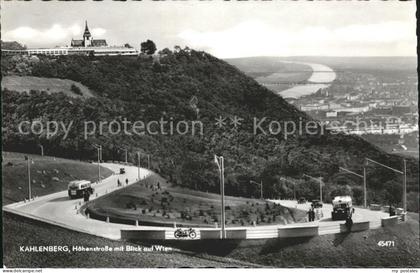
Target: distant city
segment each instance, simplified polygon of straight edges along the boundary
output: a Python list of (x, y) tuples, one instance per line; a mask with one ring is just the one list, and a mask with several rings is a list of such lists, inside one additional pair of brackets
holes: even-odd
[[(260, 58), (228, 60), (233, 64), (275, 93), (280, 95), (300, 110), (305, 112), (322, 123), (329, 129), (347, 134), (359, 135), (374, 144), (379, 146), (388, 152), (404, 153), (413, 156), (418, 156), (418, 83), (415, 67), (410, 60), (402, 59), (360, 59), (353, 61), (339, 57), (330, 59), (323, 65), (311, 63), (324, 61), (319, 58), (278, 59), (267, 57)], [(403, 64), (406, 60), (411, 64)]]
[[(335, 120), (334, 129), (342, 131), (351, 134), (399, 134), (401, 135), (418, 131), (417, 92), (417, 79), (415, 75), (378, 75), (380, 74), (353, 72), (340, 72), (335, 82), (326, 88), (320, 89), (316, 93), (296, 99), (292, 98), (286, 99), (291, 103), (297, 106), (299, 109), (308, 113), (319, 120), (328, 123)], [(359, 121), (359, 125), (365, 123), (369, 126), (358, 128), (352, 127), (348, 121)], [(344, 126), (337, 126), (341, 124)]]

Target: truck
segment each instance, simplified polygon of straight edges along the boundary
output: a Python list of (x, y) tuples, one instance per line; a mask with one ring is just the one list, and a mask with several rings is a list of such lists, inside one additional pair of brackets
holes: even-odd
[(350, 217), (350, 219), (354, 211), (354, 209), (352, 205), (352, 198), (349, 196), (337, 196), (332, 200), (333, 210), (331, 216), (332, 220), (345, 220)]
[(88, 193), (90, 194), (88, 195), (93, 194), (93, 190), (91, 182), (87, 180), (77, 180), (75, 181), (71, 181), (68, 185), (68, 194), (70, 198), (71, 199), (84, 197), (86, 191)]

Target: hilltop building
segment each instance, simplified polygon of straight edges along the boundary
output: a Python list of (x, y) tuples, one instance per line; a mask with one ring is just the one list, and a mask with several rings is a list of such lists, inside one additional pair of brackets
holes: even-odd
[(85, 21), (85, 28), (82, 40), (76, 40), (72, 39), (71, 42), (71, 47), (106, 47), (107, 45), (107, 43), (105, 39), (93, 39), (88, 27), (87, 21)]
[(72, 39), (70, 45), (71, 46), (48, 48), (34, 48), (26, 49), (6, 50), (2, 50), (2, 54), (11, 55), (16, 54), (39, 55), (55, 56), (66, 55), (82, 55), (105, 56), (128, 55), (138, 55), (139, 53), (136, 49), (128, 45), (122, 46), (108, 46), (106, 39), (93, 39), (86, 20), (85, 24), (85, 28), (82, 39), (78, 40)]

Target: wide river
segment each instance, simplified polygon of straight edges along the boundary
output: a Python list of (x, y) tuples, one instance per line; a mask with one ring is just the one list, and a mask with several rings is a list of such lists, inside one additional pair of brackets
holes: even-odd
[(305, 65), (310, 66), (313, 71), (311, 77), (307, 80), (308, 82), (307, 84), (299, 85), (293, 87), (282, 91), (278, 92), (283, 98), (297, 98), (311, 94), (316, 92), (320, 89), (328, 87), (332, 81), (334, 81), (336, 77), (334, 70), (327, 66), (320, 64), (308, 63), (296, 62), (292, 63), (297, 63)]

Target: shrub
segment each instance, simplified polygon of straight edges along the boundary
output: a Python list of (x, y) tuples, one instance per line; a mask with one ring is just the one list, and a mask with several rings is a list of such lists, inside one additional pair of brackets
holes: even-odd
[(83, 94), (80, 88), (74, 84), (72, 84), (70, 88), (71, 91), (76, 94), (82, 96)]

